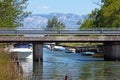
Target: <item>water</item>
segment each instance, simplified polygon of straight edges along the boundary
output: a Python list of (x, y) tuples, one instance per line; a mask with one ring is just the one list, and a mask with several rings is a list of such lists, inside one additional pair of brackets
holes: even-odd
[(67, 75), (68, 76), (68, 80), (119, 80), (120, 78), (120, 62), (116, 61), (103, 61), (103, 58), (93, 58), (90, 56), (82, 56), (79, 54), (74, 54), (62, 52), (52, 51), (45, 49), (44, 50), (44, 59), (43, 64), (39, 63), (32, 63), (32, 59), (27, 59), (26, 61), (22, 61), (22, 64), (24, 72), (25, 74), (23, 75), (29, 79), (26, 80), (65, 80), (65, 76)]

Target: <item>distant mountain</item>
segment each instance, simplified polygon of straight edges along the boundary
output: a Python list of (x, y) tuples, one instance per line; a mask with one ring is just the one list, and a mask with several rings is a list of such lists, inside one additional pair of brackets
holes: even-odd
[(63, 22), (65, 24), (66, 28), (78, 28), (79, 26), (78, 27), (77, 23), (79, 20), (84, 21), (86, 19), (87, 15), (83, 15), (81, 16), (74, 14), (70, 14), (56, 13), (52, 13), (48, 14), (36, 14), (30, 15), (24, 19), (24, 26), (21, 28), (45, 28), (45, 27), (47, 24), (48, 19), (52, 19), (55, 15), (57, 17), (59, 21)]

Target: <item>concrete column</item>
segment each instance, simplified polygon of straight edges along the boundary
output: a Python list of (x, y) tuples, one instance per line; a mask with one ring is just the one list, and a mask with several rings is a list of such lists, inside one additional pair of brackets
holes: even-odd
[(104, 45), (104, 60), (109, 60), (107, 61), (112, 60), (120, 60), (120, 42), (105, 42)]
[(35, 43), (34, 41), (33, 46), (33, 61), (39, 62), (43, 62), (43, 44), (41, 43), (36, 43), (38, 42)]

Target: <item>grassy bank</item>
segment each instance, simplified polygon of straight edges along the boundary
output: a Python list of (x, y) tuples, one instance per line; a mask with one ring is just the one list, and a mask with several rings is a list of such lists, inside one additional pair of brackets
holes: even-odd
[(19, 76), (15, 69), (16, 69), (15, 66), (14, 62), (13, 64), (11, 58), (6, 54), (2, 47), (0, 47), (0, 80), (19, 80), (18, 77)]
[(72, 42), (68, 43), (67, 42), (65, 43), (61, 43), (58, 45), (65, 46), (74, 47), (87, 46), (92, 46), (103, 45), (103, 43), (88, 43), (90, 42), (84, 43), (77, 43), (73, 42), (72, 44)]

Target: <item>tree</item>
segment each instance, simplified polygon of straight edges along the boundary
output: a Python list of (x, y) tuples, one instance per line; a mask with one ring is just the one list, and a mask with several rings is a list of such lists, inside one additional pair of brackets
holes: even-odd
[(28, 16), (29, 13), (31, 13), (24, 10), (25, 8), (26, 10), (27, 4), (27, 0), (5, 0), (2, 2), (0, 2), (0, 28), (15, 28), (22, 25), (22, 20), (23, 22), (24, 17)]
[(55, 17), (53, 17), (52, 20), (48, 20), (46, 28), (48, 30), (53, 29), (57, 30), (61, 30), (65, 28), (65, 25), (61, 22)]
[(104, 4), (101, 9), (104, 20), (103, 22), (104, 22), (105, 25), (106, 23), (105, 27), (106, 27), (110, 28), (108, 27), (113, 28), (120, 28), (120, 0), (114, 0), (116, 1), (112, 0), (102, 0), (103, 5)]
[(101, 4), (101, 9), (96, 9), (93, 11), (92, 12), (92, 13), (88, 15), (88, 17), (84, 22), (81, 27), (82, 28), (120, 28), (120, 0), (115, 0), (117, 1), (111, 0), (101, 0), (102, 6)]
[(86, 19), (80, 28), (81, 29), (82, 28), (87, 29), (88, 28), (92, 28), (93, 25), (93, 21), (89, 19), (87, 19), (87, 21)]

